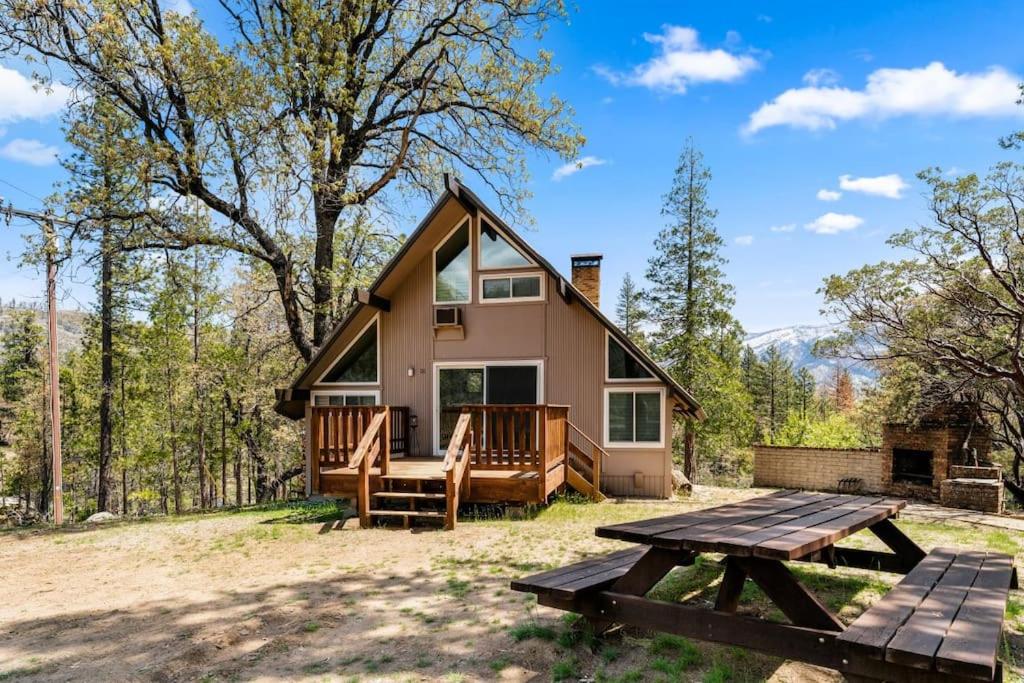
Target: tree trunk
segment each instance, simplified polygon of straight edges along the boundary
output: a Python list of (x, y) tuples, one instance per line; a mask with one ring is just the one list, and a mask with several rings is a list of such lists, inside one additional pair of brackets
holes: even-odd
[(240, 445), (236, 447), (236, 455), (234, 464), (235, 496), (235, 502), (237, 507), (241, 507), (243, 503), (242, 470), (242, 449)]
[(112, 276), (113, 272), (113, 248), (109, 221), (103, 221), (101, 243), (101, 292), (100, 296), (101, 378), (99, 409), (99, 439), (97, 497), (97, 511), (109, 511), (111, 502), (110, 498), (112, 446), (113, 358), (112, 340), (113, 310)]
[(696, 483), (697, 479), (696, 435), (692, 420), (686, 419), (684, 422), (684, 449), (683, 468), (684, 474), (691, 483)]
[(203, 389), (200, 374), (200, 287), (199, 274), (200, 268), (199, 251), (197, 247), (194, 251), (193, 272), (193, 376), (195, 385), (197, 453), (198, 485), (200, 497), (199, 503), (201, 509), (206, 509), (208, 505), (208, 494), (206, 486), (206, 464), (205, 421), (203, 411)]
[(182, 504), (182, 495), (177, 442), (176, 423), (173, 399), (172, 375), (169, 366), (166, 373), (167, 383), (167, 402), (172, 470), (172, 482), (175, 514), (181, 514)]
[(122, 466), (122, 515), (129, 515), (128, 465), (127, 450), (127, 438), (126, 434), (127, 426), (126, 411), (125, 370), (122, 362), (120, 377), (120, 415), (121, 419), (120, 432), (120, 446)]
[(226, 412), (222, 407), (221, 415), (222, 419), (221, 424), (221, 447), (220, 451), (221, 463), (221, 507), (226, 506), (227, 478), (227, 452), (226, 429)]

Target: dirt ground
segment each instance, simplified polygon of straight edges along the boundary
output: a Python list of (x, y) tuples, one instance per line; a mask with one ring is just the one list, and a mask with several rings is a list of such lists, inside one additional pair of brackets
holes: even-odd
[[(9, 531), (0, 534), (0, 681), (282, 681), (543, 681), (552, 680), (637, 681), (837, 681), (837, 674), (741, 650), (630, 631), (619, 632), (597, 643), (581, 637), (560, 612), (537, 606), (533, 597), (509, 591), (509, 579), (624, 546), (592, 536), (598, 524), (665, 514), (750, 497), (761, 491), (699, 488), (691, 499), (671, 503), (579, 504), (560, 502), (527, 519), (487, 518), (461, 522), (456, 531), (358, 529), (355, 520), (340, 521), (338, 510), (297, 506), (60, 531)], [(897, 577), (853, 570), (800, 567), (801, 576), (847, 622), (884, 593)], [(910, 520), (900, 523), (922, 546), (947, 545), (984, 546), (1021, 555), (1019, 533)], [(712, 560), (675, 570), (655, 590), (660, 598), (698, 603), (712, 599), (721, 571)], [(1008, 680), (1020, 680), (1024, 602), (1015, 594), (1008, 612), (1008, 634), (1004, 657), (1011, 662)], [(772, 608), (751, 584), (744, 610), (773, 617)], [(850, 544), (874, 547), (872, 538), (859, 533)]]

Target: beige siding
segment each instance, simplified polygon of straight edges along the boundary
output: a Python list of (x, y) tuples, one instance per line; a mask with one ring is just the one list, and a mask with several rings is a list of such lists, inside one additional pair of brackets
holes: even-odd
[[(385, 404), (409, 407), (419, 422), (413, 436), (412, 451), (417, 454), (430, 453), (433, 446), (434, 362), (506, 360), (543, 360), (544, 402), (570, 405), (570, 419), (593, 440), (604, 445), (604, 387), (622, 385), (605, 382), (605, 328), (578, 303), (567, 304), (558, 293), (557, 280), (544, 273), (544, 302), (503, 303), (481, 303), (475, 226), (472, 280), (472, 303), (463, 305), (465, 336), (459, 340), (435, 340), (432, 323), (433, 299), (433, 264), (431, 248), (419, 248), (415, 263), (403, 265), (404, 280), (389, 293), (391, 311), (381, 314), (381, 398)], [(604, 486), (612, 493), (668, 497), (671, 492), (671, 394), (666, 390), (664, 423), (665, 447), (661, 449), (610, 449), (604, 464)], [(440, 216), (424, 235), (432, 249), (462, 217), (450, 211)], [(341, 351), (376, 311), (365, 309), (336, 346)], [(659, 383), (643, 383), (642, 387), (664, 387)]]
[[(429, 452), (431, 428), (432, 326), (431, 261), (429, 257), (420, 261), (391, 297), (391, 312), (382, 315), (382, 401), (388, 405), (409, 406), (411, 414), (418, 416), (418, 426), (410, 435), (412, 450), (417, 454)], [(410, 367), (414, 374), (409, 376)]]

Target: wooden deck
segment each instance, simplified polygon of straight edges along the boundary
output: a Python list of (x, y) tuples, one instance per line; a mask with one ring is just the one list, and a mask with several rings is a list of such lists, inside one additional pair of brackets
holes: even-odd
[(400, 451), (408, 442), (409, 409), (388, 406), (314, 407), (310, 427), (312, 471), (310, 479), (313, 494), (355, 498), (363, 527), (371, 524), (374, 518), (398, 518), (407, 526), (413, 518), (443, 518), (446, 528), (454, 528), (459, 503), (545, 503), (551, 494), (568, 486), (596, 499), (604, 498), (599, 488), (602, 458), (608, 455), (568, 420), (569, 407), (545, 405), (507, 405), (499, 406), (464, 406), (452, 416), (451, 438), (444, 457), (410, 456)]
[[(554, 471), (546, 478), (545, 492), (542, 496), (538, 487), (539, 475), (538, 471), (504, 470), (470, 470), (470, 494), (461, 500), (470, 503), (539, 503), (565, 483)], [(444, 458), (440, 456), (408, 456), (391, 459), (388, 474), (382, 475), (379, 467), (372, 467), (369, 472), (371, 491), (377, 491), (385, 489), (389, 481), (393, 489), (400, 489), (420, 483), (435, 482), (443, 485), (447, 476), (442, 470)], [(320, 477), (322, 494), (349, 497), (357, 494), (358, 473), (347, 468), (321, 469)]]

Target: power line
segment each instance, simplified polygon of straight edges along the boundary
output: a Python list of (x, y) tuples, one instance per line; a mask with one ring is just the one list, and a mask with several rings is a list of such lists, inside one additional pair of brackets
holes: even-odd
[(0, 179), (0, 183), (2, 183), (28, 196), (41, 202), (45, 203), (45, 200), (12, 183), (3, 179)]

